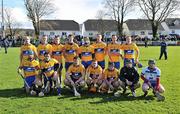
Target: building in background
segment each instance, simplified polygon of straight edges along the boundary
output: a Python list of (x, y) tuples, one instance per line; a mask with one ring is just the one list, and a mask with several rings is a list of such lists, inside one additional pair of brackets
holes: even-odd
[(111, 38), (111, 35), (116, 34), (118, 33), (117, 28), (117, 22), (114, 20), (94, 19), (90, 19), (86, 21), (82, 24), (82, 35), (88, 37), (93, 40), (95, 40), (97, 34), (102, 34), (105, 39)]
[[(124, 26), (123, 24), (124, 29), (123, 33), (126, 35), (128, 35), (140, 37), (142, 38), (147, 37), (151, 39), (152, 37), (153, 39), (152, 29), (150, 21), (146, 19), (129, 19), (125, 21)], [(162, 26), (163, 25), (160, 25), (158, 31), (158, 33), (159, 35), (163, 35), (168, 34)]]
[(40, 23), (40, 35), (43, 36), (41, 35), (46, 35), (50, 37), (51, 38), (57, 35), (59, 35), (61, 37), (66, 37), (70, 34), (72, 34), (76, 36), (81, 35), (79, 24), (73, 20), (41, 20)]

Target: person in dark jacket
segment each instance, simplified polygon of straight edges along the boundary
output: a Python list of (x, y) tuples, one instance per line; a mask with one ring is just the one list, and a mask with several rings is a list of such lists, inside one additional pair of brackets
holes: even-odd
[(7, 50), (9, 45), (9, 42), (7, 38), (4, 38), (3, 41), (3, 45), (5, 50), (5, 54), (7, 54)]
[(167, 42), (166, 44), (165, 39), (163, 39), (163, 40), (160, 44), (161, 47), (159, 60), (161, 60), (161, 59), (164, 53), (165, 60), (167, 60), (168, 56), (167, 58), (168, 54), (167, 56)]
[(123, 92), (124, 95), (126, 91), (126, 87), (129, 87), (131, 91), (133, 96), (136, 97), (135, 89), (136, 89), (140, 87), (139, 79), (139, 75), (136, 69), (133, 67), (132, 62), (131, 60), (127, 60), (125, 66), (121, 69), (119, 78), (121, 83), (121, 87), (122, 87), (124, 91)]

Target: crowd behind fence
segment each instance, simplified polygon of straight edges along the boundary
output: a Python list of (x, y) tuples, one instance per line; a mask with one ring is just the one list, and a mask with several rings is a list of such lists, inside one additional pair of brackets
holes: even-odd
[[(159, 45), (162, 40), (163, 39), (167, 40), (166, 41), (169, 45), (173, 45), (176, 46), (176, 45), (180, 46), (180, 37), (171, 37), (161, 36), (158, 38), (153, 38), (151, 39), (146, 37), (142, 38), (140, 37), (136, 37), (132, 36), (133, 43), (134, 41), (137, 45), (141, 45), (140, 46), (145, 44), (145, 41), (148, 45), (152, 46), (156, 46)], [(9, 48), (10, 47), (20, 47), (23, 43), (23, 37), (19, 37), (13, 38), (10, 37), (6, 38), (8, 42), (8, 44), (7, 43), (6, 41), (6, 46), (7, 44)], [(77, 44), (82, 45), (83, 39), (83, 37), (81, 36), (76, 36), (75, 39), (74, 39)], [(38, 39), (31, 38), (31, 43), (37, 46), (40, 42), (40, 40)], [(126, 38), (124, 37), (118, 37), (118, 42), (121, 43), (125, 42)], [(5, 45), (4, 40), (5, 42), (5, 38), (0, 38), (0, 46), (3, 47)], [(60, 40), (62, 44), (65, 44), (66, 43), (68, 39), (66, 38), (61, 38), (61, 40)], [(107, 43), (111, 42), (111, 38), (103, 38), (103, 41)], [(48, 38), (48, 43), (52, 44), (53, 42), (53, 38)], [(97, 40), (94, 38), (90, 38), (91, 42), (92, 43)]]

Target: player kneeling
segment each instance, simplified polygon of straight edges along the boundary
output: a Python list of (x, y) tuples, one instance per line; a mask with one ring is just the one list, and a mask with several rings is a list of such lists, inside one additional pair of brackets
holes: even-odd
[(86, 72), (87, 78), (86, 82), (88, 87), (88, 90), (91, 92), (95, 93), (102, 83), (103, 82), (102, 77), (102, 70), (101, 66), (99, 66), (97, 61), (95, 60), (93, 60), (91, 65), (88, 67)]
[(108, 91), (107, 90), (108, 93), (112, 93), (119, 88), (120, 84), (118, 77), (119, 75), (119, 71), (114, 67), (114, 63), (109, 63), (108, 67), (109, 68), (105, 70), (103, 76), (104, 74), (103, 78), (104, 76), (104, 81), (99, 89), (100, 89), (100, 92), (106, 92), (106, 91), (107, 89)]
[[(39, 95), (40, 96), (44, 96), (44, 93), (50, 93), (53, 88), (56, 90), (57, 90), (57, 92), (59, 96), (61, 95), (60, 90), (60, 80), (57, 72), (59, 68), (59, 64), (57, 60), (51, 58), (50, 54), (46, 52), (44, 55), (45, 58), (41, 65), (42, 74), (44, 77), (44, 88)], [(54, 87), (53, 86), (54, 83)]]
[[(37, 89), (42, 87), (42, 84), (40, 80), (38, 80), (38, 78), (40, 67), (39, 62), (35, 60), (33, 54), (30, 54), (28, 57), (28, 59), (21, 62), (21, 65), (19, 67), (18, 72), (21, 76), (23, 79), (24, 80), (26, 93), (34, 96), (35, 95), (36, 95), (38, 91), (39, 90)], [(23, 69), (23, 73), (22, 71)]]
[[(124, 95), (127, 89), (127, 87), (129, 87), (131, 91), (133, 96), (136, 97), (135, 89), (139, 88), (140, 86), (139, 79), (139, 75), (137, 71), (133, 66), (133, 64), (131, 60), (129, 60), (131, 59), (127, 60), (124, 67), (122, 68), (121, 69), (119, 79), (120, 77), (121, 86), (123, 89), (123, 93)], [(117, 95), (116, 93), (115, 95)]]
[(69, 87), (72, 88), (75, 96), (80, 96), (80, 92), (79, 94), (78, 90), (85, 86), (85, 69), (84, 67), (80, 62), (79, 58), (76, 56), (75, 58), (74, 56), (74, 61), (72, 65), (68, 68), (68, 70), (66, 74), (66, 79), (64, 80), (64, 84)]
[(159, 95), (165, 91), (164, 87), (160, 84), (160, 78), (161, 72), (159, 68), (155, 66), (155, 60), (149, 60), (148, 63), (149, 66), (142, 70), (141, 77), (144, 82), (142, 86), (142, 89), (144, 93), (144, 97), (148, 94), (148, 90), (151, 88), (152, 89), (154, 94), (157, 98), (157, 99), (161, 101), (165, 100), (165, 97), (161, 95)]

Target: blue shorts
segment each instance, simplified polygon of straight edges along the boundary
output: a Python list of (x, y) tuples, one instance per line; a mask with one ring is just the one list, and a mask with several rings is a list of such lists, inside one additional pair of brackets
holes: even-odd
[[(136, 66), (135, 61), (133, 58), (129, 60), (132, 60), (132, 65), (135, 67)], [(130, 59), (124, 58), (124, 67), (126, 62), (126, 61)]]
[(102, 69), (105, 69), (105, 60), (101, 61), (98, 61), (98, 65), (100, 65)]
[(65, 62), (65, 70), (67, 71), (69, 67), (74, 63), (72, 62)]
[[(115, 66), (115, 68), (119, 70), (120, 68), (120, 62), (113, 62)], [(111, 61), (110, 63), (112, 63)]]
[[(30, 87), (34, 86), (33, 85), (33, 83), (35, 80), (36, 79), (35, 76), (28, 76), (30, 77), (26, 77), (25, 80), (29, 86)], [(25, 86), (26, 88), (26, 83)]]
[(157, 84), (156, 82), (150, 82), (152, 87), (155, 88)]
[(90, 64), (91, 66), (92, 61), (82, 61), (83, 66), (84, 64), (85, 69), (87, 69)]

